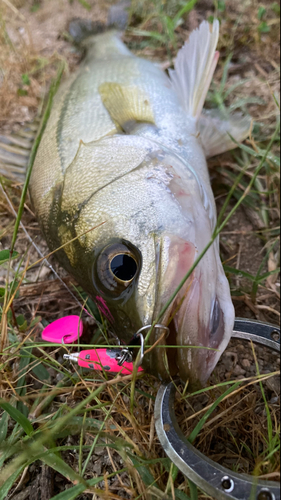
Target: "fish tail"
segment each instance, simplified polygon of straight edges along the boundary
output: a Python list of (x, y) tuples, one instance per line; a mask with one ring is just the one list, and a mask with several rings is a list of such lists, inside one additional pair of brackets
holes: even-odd
[(74, 44), (80, 45), (88, 38), (105, 32), (107, 28), (106, 24), (99, 21), (93, 21), (89, 19), (79, 18), (75, 18), (70, 21), (68, 28), (68, 32)]
[(99, 21), (93, 21), (89, 19), (79, 18), (74, 19), (69, 23), (68, 30), (70, 36), (75, 44), (80, 45), (88, 38), (105, 33), (113, 30), (122, 31), (126, 29), (129, 15), (128, 12), (131, 2), (130, 0), (122, 0), (109, 8), (107, 22), (103, 23)]
[(129, 11), (131, 4), (131, 0), (120, 0), (117, 4), (110, 7), (108, 15), (107, 24), (108, 27), (114, 27), (117, 29), (122, 31), (126, 29), (128, 24), (129, 15)]
[(109, 10), (108, 18), (106, 23), (102, 23), (98, 21), (93, 21), (89, 19), (83, 19), (77, 18), (72, 20), (69, 24), (68, 31), (74, 43), (85, 49), (87, 53), (86, 62), (90, 59), (105, 59), (109, 57), (114, 57), (114, 55), (131, 55), (130, 52), (122, 42), (120, 38), (122, 32), (127, 28), (129, 14), (128, 11), (131, 2), (128, 0), (121, 0), (117, 5), (113, 5)]

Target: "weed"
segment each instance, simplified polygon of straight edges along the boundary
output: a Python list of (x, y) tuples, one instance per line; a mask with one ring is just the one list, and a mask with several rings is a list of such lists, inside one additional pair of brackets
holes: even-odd
[[(198, 0), (189, 0), (183, 4), (181, 8), (177, 10), (178, 6), (174, 1), (172, 6), (170, 2), (163, 2), (155, 1), (154, 7), (148, 15), (150, 21), (156, 20), (161, 26), (160, 30), (154, 31), (148, 31), (143, 29), (135, 28), (130, 32), (136, 36), (148, 37), (150, 40), (154, 40), (158, 44), (165, 45), (167, 51), (171, 56), (171, 48), (176, 50), (177, 48), (176, 29), (183, 23), (183, 17), (187, 15), (195, 6)], [(132, 10), (134, 7), (134, 1), (132, 4)], [(146, 19), (143, 24), (147, 23)]]
[[(85, 0), (78, 0), (78, 1), (86, 10), (90, 11), (91, 9), (91, 5)], [(69, 0), (69, 3), (72, 4), (73, 2), (73, 0)]]

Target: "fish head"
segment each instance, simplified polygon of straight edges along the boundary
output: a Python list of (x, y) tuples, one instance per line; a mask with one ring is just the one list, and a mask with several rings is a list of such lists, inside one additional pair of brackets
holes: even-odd
[[(211, 239), (215, 223), (214, 202), (204, 190), (192, 168), (174, 154), (160, 146), (140, 137), (128, 136), (116, 136), (103, 140), (99, 146), (100, 151), (84, 148), (83, 153), (89, 172), (98, 170), (91, 167), (90, 162), (101, 162), (101, 186), (97, 186), (100, 177), (95, 173), (95, 192), (87, 199), (87, 203), (81, 203), (76, 224), (76, 233), (82, 235), (77, 239), (84, 253), (78, 261), (76, 277), (92, 296), (104, 317), (108, 320), (110, 329), (127, 344), (140, 328), (147, 327), (144, 336), (155, 321), (168, 328), (171, 334), (165, 335), (166, 329), (159, 327), (153, 329), (148, 344), (153, 345), (158, 342), (144, 357), (143, 367), (163, 380), (179, 373), (183, 381), (190, 380), (191, 384), (205, 383), (229, 340), (234, 322), (234, 314), (228, 285), (219, 256), (218, 239), (213, 243), (185, 282), (184, 278)], [(179, 292), (170, 300), (176, 290), (181, 285)], [(97, 228), (86, 233), (90, 226)], [(80, 174), (79, 190), (82, 191)], [(106, 163), (108, 170), (103, 172)], [(91, 185), (89, 177), (86, 184)], [(76, 159), (79, 163), (79, 154)]]

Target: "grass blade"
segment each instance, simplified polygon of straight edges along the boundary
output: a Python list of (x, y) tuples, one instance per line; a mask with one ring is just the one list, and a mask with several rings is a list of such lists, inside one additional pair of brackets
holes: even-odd
[(18, 252), (13, 251), (11, 255), (10, 252), (10, 251), (6, 249), (0, 251), (0, 265), (4, 264), (4, 263), (9, 261), (10, 259), (14, 259), (18, 257)]
[[(259, 284), (267, 277), (268, 273), (265, 273), (265, 275), (261, 275), (262, 268), (263, 268), (268, 259), (270, 254), (273, 250), (278, 240), (275, 240), (271, 246), (267, 250), (266, 254), (262, 260), (260, 265), (258, 269), (252, 286), (251, 297), (254, 304), (255, 304), (256, 300), (256, 296), (258, 289)], [(277, 269), (273, 270), (275, 271), (269, 271), (269, 273), (273, 274), (280, 271)]]
[(174, 26), (177, 27), (177, 24), (184, 14), (188, 13), (193, 9), (196, 4), (198, 0), (189, 0), (178, 12), (175, 16), (173, 20)]
[(6, 481), (1, 485), (0, 494), (0, 500), (5, 500), (7, 497), (9, 491), (21, 473), (24, 469), (24, 467), (19, 467), (14, 473), (8, 477)]
[[(24, 350), (26, 349), (21, 349), (19, 355), (20, 356), (19, 371), (20, 376), (17, 382), (16, 389), (17, 394), (20, 396), (24, 396), (26, 393), (26, 386), (25, 388), (26, 377), (27, 367), (29, 366), (31, 358), (31, 352)], [(17, 409), (26, 416), (28, 415), (28, 408), (24, 405), (22, 401), (18, 401), (17, 404)]]
[(41, 460), (46, 464), (53, 469), (58, 472), (69, 480), (73, 482), (78, 482), (84, 486), (85, 487), (87, 487), (87, 484), (80, 475), (75, 472), (65, 461), (56, 454), (54, 453), (47, 453), (43, 455), (40, 455), (40, 460)]
[(0, 444), (6, 439), (8, 427), (8, 415), (10, 415), (6, 412), (5, 412), (1, 415), (0, 424)]
[(190, 497), (189, 497), (182, 491), (178, 489), (175, 490), (175, 495), (176, 499), (181, 500), (191, 500)]
[(85, 489), (84, 485), (77, 485), (72, 488), (66, 490), (54, 496), (51, 500), (75, 500), (79, 494), (83, 493), (83, 492)]
[(78, 0), (81, 5), (86, 9), (89, 11), (91, 10), (91, 5), (85, 0)]
[(188, 438), (188, 441), (192, 444), (201, 430), (207, 420), (211, 414), (225, 397), (229, 395), (229, 394), (237, 389), (241, 383), (241, 381), (239, 381), (226, 390), (221, 396), (219, 396), (212, 406), (211, 406), (205, 414), (200, 420), (194, 429), (191, 433)]
[(8, 403), (3, 400), (0, 400), (0, 407), (8, 413), (23, 429), (28, 436), (30, 436), (34, 431), (33, 427), (29, 420), (18, 410)]
[(61, 64), (58, 71), (56, 79), (53, 82), (50, 90), (46, 107), (41, 124), (39, 132), (34, 142), (31, 152), (27, 170), (26, 177), (21, 196), (18, 212), (14, 228), (10, 252), (11, 257), (13, 254), (13, 252), (22, 215), (28, 187), (32, 171), (33, 166), (37, 152), (41, 139), (46, 127), (46, 125), (50, 115), (53, 99), (56, 92), (59, 86), (64, 69), (64, 64)]
[[(51, 498), (51, 500), (74, 500), (81, 493), (86, 489), (86, 486), (82, 485), (77, 485), (67, 490), (60, 493)], [(88, 481), (88, 485), (92, 487), (104, 480), (104, 476), (99, 476)], [(107, 475), (107, 479), (109, 479), (116, 476), (116, 475), (121, 474), (126, 471), (126, 469), (122, 469)]]
[(198, 500), (198, 492), (197, 487), (192, 481), (188, 480), (189, 488), (190, 488), (191, 500)]

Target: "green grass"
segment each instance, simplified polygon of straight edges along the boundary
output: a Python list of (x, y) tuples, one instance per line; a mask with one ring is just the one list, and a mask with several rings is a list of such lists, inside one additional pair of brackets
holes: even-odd
[[(157, 45), (165, 45), (168, 54), (171, 58), (171, 47), (176, 50), (177, 48), (176, 29), (183, 23), (183, 17), (193, 10), (198, 0), (189, 0), (186, 2), (182, 2), (181, 7), (174, 4), (171, 9), (170, 2), (163, 2), (155, 1), (154, 8), (149, 15), (149, 20), (152, 21), (156, 19), (159, 24), (160, 21), (161, 29), (156, 31), (150, 31), (134, 28), (131, 32), (135, 36), (147, 37), (151, 44), (152, 40)], [(131, 9), (135, 8), (133, 1)]]
[[(164, 454), (154, 435), (152, 416), (157, 387), (152, 377), (107, 378), (102, 374), (89, 373), (62, 363), (61, 358), (65, 348), (40, 342), (35, 336), (35, 326), (41, 319), (39, 313), (26, 304), (17, 306), (22, 284), (34, 280), (32, 263), (28, 263), (28, 256), (19, 243), (19, 225), (25, 211), (24, 206), (28, 182), (28, 177), (23, 189), (9, 250), (0, 250), (0, 270), (6, 269), (8, 278), (5, 285), (0, 287), (1, 343), (0, 363), (2, 398), (0, 404), (2, 411), (0, 423), (0, 500), (4, 500), (18, 482), (25, 468), (38, 461), (46, 464), (63, 477), (69, 488), (53, 496), (52, 500), (67, 500), (79, 498), (83, 492), (89, 492), (97, 498), (122, 498), (115, 493), (110, 495), (111, 480), (120, 478), (119, 490), (128, 491), (133, 499), (197, 500), (208, 498), (183, 476)], [(213, 243), (218, 234), (227, 229), (237, 209), (254, 210), (262, 226), (253, 230), (264, 246), (255, 272), (225, 263), (225, 270), (230, 279), (232, 291), (235, 296), (247, 296), (253, 305), (258, 307), (260, 294), (268, 290), (267, 279), (275, 276), (280, 269), (266, 270), (271, 255), (276, 255), (279, 238), (279, 231), (274, 214), (278, 206), (277, 185), (279, 170), (277, 155), (279, 144), (279, 124), (272, 116), (264, 133), (262, 123), (254, 124), (252, 140), (226, 156), (215, 177), (216, 194), (223, 200), (217, 226), (209, 245)], [(246, 381), (229, 380), (221, 382), (190, 395), (185, 387), (180, 396), (183, 405), (197, 395), (210, 394), (210, 403), (188, 434), (190, 442), (197, 442), (211, 416), (244, 385), (259, 384), (266, 414), (266, 431), (260, 438), (264, 445), (262, 452), (257, 458), (249, 447), (233, 436), (238, 451), (243, 448), (253, 458), (255, 473), (262, 471), (273, 472), (278, 469), (277, 457), (280, 446), (279, 433), (263, 385), (272, 374), (261, 375), (256, 361), (256, 375)], [(153, 50), (164, 46), (165, 57), (172, 57), (180, 43), (189, 12), (200, 7), (200, 0), (161, 2), (132, 2), (131, 16), (132, 26), (127, 35), (145, 41), (145, 46)], [(246, 112), (254, 106), (264, 106), (264, 101), (259, 96), (245, 95), (243, 89), (251, 79), (242, 77), (237, 82), (228, 83), (232, 60), (237, 56), (228, 44), (220, 69), (220, 78), (215, 79), (207, 99), (207, 107), (219, 107), (223, 113), (229, 108)], [(74, 290), (82, 303), (86, 299), (89, 311), (101, 324), (94, 337), (95, 346), (102, 345), (108, 340), (105, 320), (99, 316), (94, 304), (80, 291)], [(270, 36), (273, 6), (268, 10), (260, 6), (256, 16), (256, 31)], [(225, 2), (215, 1), (213, 13), (226, 23), (231, 15)], [(102, 451), (104, 464), (102, 472), (93, 477), (92, 469), (95, 457)], [(3, 181), (2, 185), (10, 197), (16, 198), (14, 188)], [(178, 288), (158, 316), (158, 322), (176, 294)], [(22, 72), (22, 83), (27, 84), (31, 74)], [(43, 127), (52, 102), (50, 98), (43, 121)], [(192, 272), (193, 267), (181, 282), (181, 287)], [(87, 10), (91, 5), (83, 0), (82, 4)], [(29, 173), (33, 167), (31, 158)], [(78, 305), (72, 301), (72, 309)], [(61, 314), (59, 306), (56, 313)]]

